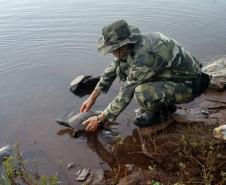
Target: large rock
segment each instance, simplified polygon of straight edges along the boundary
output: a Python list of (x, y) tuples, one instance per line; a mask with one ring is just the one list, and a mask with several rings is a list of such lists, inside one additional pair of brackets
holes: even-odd
[(226, 57), (219, 58), (221, 59), (216, 60), (210, 64), (207, 65), (203, 67), (203, 71), (212, 76), (212, 79), (210, 83), (209, 88), (210, 89), (221, 91), (225, 89), (226, 85)]

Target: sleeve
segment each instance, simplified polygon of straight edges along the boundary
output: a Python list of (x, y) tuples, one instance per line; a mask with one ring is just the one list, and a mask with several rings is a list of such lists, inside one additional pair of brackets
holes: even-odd
[(102, 93), (106, 94), (111, 86), (117, 75), (116, 72), (117, 66), (116, 61), (112, 61), (112, 62), (105, 70), (100, 79), (100, 80), (96, 86), (95, 89), (96, 90)]
[[(128, 77), (124, 85), (120, 90), (118, 94), (103, 112), (104, 115), (107, 120), (115, 120), (120, 113), (126, 108), (132, 99), (134, 95), (134, 91), (137, 86), (143, 83), (148, 81), (152, 81), (153, 76), (162, 71), (166, 67), (167, 63), (162, 59), (158, 56), (156, 56), (152, 54), (148, 54), (144, 55), (140, 55), (136, 57), (133, 63), (130, 68)], [(156, 63), (157, 61), (158, 65)]]

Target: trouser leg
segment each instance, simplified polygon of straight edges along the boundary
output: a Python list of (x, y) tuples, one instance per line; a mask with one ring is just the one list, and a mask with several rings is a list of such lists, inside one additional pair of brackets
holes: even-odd
[(143, 127), (148, 126), (154, 123), (162, 122), (163, 121), (167, 121), (170, 117), (170, 113), (174, 112), (176, 110), (169, 109), (170, 106), (175, 105), (175, 103), (183, 103), (191, 101), (193, 99), (192, 90), (184, 84), (182, 83), (176, 83), (164, 81), (159, 81), (161, 82), (150, 82), (142, 84), (136, 87), (134, 94), (135, 98), (137, 101), (139, 105), (142, 110), (146, 110), (144, 111), (146, 112), (138, 116), (134, 119), (134, 123), (138, 126)]
[(152, 112), (156, 112), (160, 111), (163, 107), (168, 105), (173, 104), (185, 103), (190, 101), (193, 100), (192, 90), (184, 84), (182, 83), (176, 83), (165, 81), (160, 81), (158, 82), (148, 82), (140, 85), (135, 88), (135, 90), (134, 95), (136, 100), (142, 109), (145, 110)]

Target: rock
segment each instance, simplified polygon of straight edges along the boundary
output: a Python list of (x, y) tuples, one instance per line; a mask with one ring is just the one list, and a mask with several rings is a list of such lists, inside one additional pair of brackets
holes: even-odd
[(90, 170), (88, 168), (85, 168), (81, 170), (80, 168), (80, 173), (77, 172), (76, 174), (79, 174), (77, 178), (75, 179), (78, 181), (85, 181), (87, 178), (89, 174), (90, 176)]
[(134, 166), (133, 164), (126, 164), (125, 166), (127, 171), (129, 172), (133, 170)]
[(221, 109), (223, 110), (220, 110), (217, 112), (210, 115), (209, 118), (211, 120), (217, 120), (214, 122), (218, 123), (223, 124), (221, 123), (225, 123), (226, 117), (226, 109)]
[(104, 184), (105, 179), (103, 170), (99, 169), (95, 170), (92, 170), (91, 174), (89, 176), (85, 182), (86, 185), (97, 185)]
[(69, 170), (75, 167), (75, 163), (74, 162), (70, 162), (72, 163), (69, 163), (67, 167), (68, 167)]
[(102, 133), (107, 136), (112, 136), (112, 132), (108, 130), (103, 130)]
[(222, 124), (225, 123), (226, 116), (226, 102), (225, 98), (226, 96), (226, 92), (215, 92), (211, 91), (204, 94), (201, 98), (196, 98), (198, 99), (196, 107), (188, 109), (189, 108), (181, 108), (179, 109), (174, 113), (172, 115), (173, 120), (177, 123), (204, 123), (209, 125), (220, 124), (218, 123)]
[(9, 156), (11, 153), (12, 152), (12, 148), (8, 145), (7, 146), (0, 148), (0, 165), (1, 165), (5, 158), (9, 157)]
[(70, 83), (70, 91), (77, 96), (82, 97), (86, 95), (87, 95), (91, 94), (94, 89), (96, 85), (99, 81), (100, 80), (100, 76), (93, 76), (85, 75), (81, 75), (77, 77)]
[(203, 108), (197, 107), (199, 108), (189, 109), (180, 109), (176, 111), (177, 112), (172, 115), (174, 121), (176, 121), (178, 123), (201, 123), (208, 122), (207, 115), (206, 117), (207, 110), (206, 110)]
[(219, 59), (214, 61), (214, 62), (203, 67), (203, 71), (208, 74), (212, 76), (212, 78), (210, 82), (209, 89), (220, 91), (223, 91), (225, 89), (226, 85), (226, 57), (224, 57)]
[(75, 175), (78, 176), (81, 172), (82, 169), (79, 169)]

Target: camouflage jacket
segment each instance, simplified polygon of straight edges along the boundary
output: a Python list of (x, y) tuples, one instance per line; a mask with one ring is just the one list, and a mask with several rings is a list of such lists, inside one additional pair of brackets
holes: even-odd
[(175, 80), (185, 80), (195, 76), (201, 71), (201, 65), (188, 51), (184, 49), (181, 45), (171, 38), (169, 38), (160, 33), (151, 33), (153, 34), (141, 35), (140, 40), (136, 43), (134, 48), (130, 50), (127, 56), (125, 61), (113, 61), (107, 69), (103, 73), (100, 80), (95, 89), (103, 93), (106, 93), (117, 76), (123, 81), (125, 81), (118, 94), (107, 107), (103, 112), (107, 120), (108, 119), (116, 119), (117, 117), (130, 102), (134, 95), (134, 91), (137, 86), (141, 84), (146, 82), (166, 80), (174, 81)]

